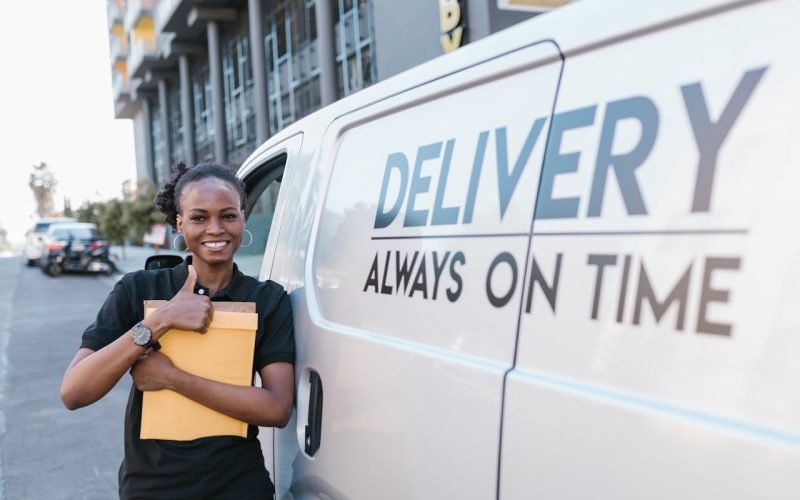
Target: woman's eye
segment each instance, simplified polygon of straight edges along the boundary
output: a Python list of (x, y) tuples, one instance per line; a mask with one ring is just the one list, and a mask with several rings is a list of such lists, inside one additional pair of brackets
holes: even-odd
[(201, 222), (205, 220), (205, 218), (201, 216), (194, 216), (190, 219), (194, 222)]
[(238, 218), (238, 214), (227, 214), (223, 216), (226, 219), (230, 220), (234, 220)]

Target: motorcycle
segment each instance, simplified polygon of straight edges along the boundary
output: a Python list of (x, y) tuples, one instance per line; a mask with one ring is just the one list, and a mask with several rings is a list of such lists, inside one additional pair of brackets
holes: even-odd
[(116, 269), (114, 264), (109, 257), (109, 247), (106, 241), (100, 240), (87, 242), (71, 239), (64, 243), (55, 243), (48, 246), (47, 255), (42, 258), (42, 270), (47, 274), (53, 277), (60, 275), (63, 271), (99, 272), (105, 274), (112, 274)]

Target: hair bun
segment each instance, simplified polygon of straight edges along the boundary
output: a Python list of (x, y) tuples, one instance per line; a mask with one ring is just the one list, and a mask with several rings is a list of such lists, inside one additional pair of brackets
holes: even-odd
[(200, 164), (190, 168), (182, 161), (173, 164), (171, 176), (158, 192), (155, 199), (156, 205), (165, 216), (165, 221), (177, 230), (177, 216), (180, 212), (179, 200), (184, 187), (193, 182), (208, 178), (217, 178), (227, 183), (237, 191), (241, 200), (241, 208), (244, 212), (246, 205), (246, 193), (244, 184), (235, 174), (233, 169), (217, 164), (210, 163)]

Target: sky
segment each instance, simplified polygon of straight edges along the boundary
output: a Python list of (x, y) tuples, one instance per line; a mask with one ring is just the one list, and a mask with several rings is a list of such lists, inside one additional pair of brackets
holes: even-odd
[(7, 230), (9, 242), (22, 242), (27, 229), (33, 225), (36, 206), (27, 181), (35, 163), (47, 162), (59, 182), (55, 201), (56, 209), (62, 208), (64, 196), (70, 198), (73, 209), (88, 200), (104, 200), (119, 196), (123, 181), (136, 178), (132, 121), (114, 119), (105, 0), (84, 0), (73, 2), (58, 0), (14, 1), (14, 8), (0, 19), (0, 149), (0, 225)]

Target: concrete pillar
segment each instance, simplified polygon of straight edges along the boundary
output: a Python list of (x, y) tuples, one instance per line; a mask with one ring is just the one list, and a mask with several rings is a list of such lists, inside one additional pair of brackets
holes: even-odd
[(207, 29), (209, 64), (209, 76), (212, 88), (212, 98), (214, 129), (214, 150), (215, 162), (224, 165), (227, 159), (226, 148), (225, 111), (224, 107), (223, 86), (223, 78), (221, 61), (219, 27), (217, 21), (211, 20), (207, 22)]
[(180, 81), (181, 111), (183, 134), (183, 142), (185, 153), (185, 160), (188, 165), (194, 165), (195, 161), (193, 103), (192, 87), (190, 76), (190, 63), (188, 54), (181, 54), (179, 57), (179, 73)]
[(164, 141), (165, 147), (166, 162), (168, 166), (168, 171), (163, 174), (165, 174), (164, 178), (169, 178), (169, 167), (172, 163), (172, 148), (169, 121), (169, 112), (167, 86), (167, 82), (165, 78), (158, 79), (158, 95), (160, 112), (159, 117), (162, 129), (162, 140)]
[(146, 157), (147, 161), (147, 169), (150, 179), (154, 185), (157, 183), (157, 177), (155, 173), (154, 151), (152, 137), (152, 111), (150, 102), (147, 97), (141, 97), (142, 111), (142, 115), (145, 125), (145, 135), (144, 133), (145, 146), (147, 153)]
[(316, 24), (318, 40), (318, 52), (320, 71), (321, 104), (324, 106), (337, 100), (338, 96), (336, 80), (336, 55), (333, 8), (337, 8), (332, 0), (317, 0), (315, 5), (316, 11)]
[(269, 136), (267, 85), (267, 71), (265, 61), (261, 0), (248, 0), (249, 20), (250, 55), (253, 80), (254, 101), (255, 109), (256, 141), (258, 145), (262, 144)]

